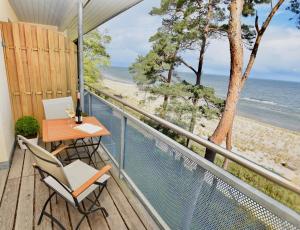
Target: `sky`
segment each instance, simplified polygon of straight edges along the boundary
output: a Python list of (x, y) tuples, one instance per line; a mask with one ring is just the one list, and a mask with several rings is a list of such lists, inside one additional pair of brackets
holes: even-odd
[[(251, 78), (268, 79), (300, 82), (300, 30), (297, 29), (294, 21), (289, 20), (293, 15), (286, 10), (287, 5), (283, 5), (274, 17), (263, 38), (259, 49), (255, 64), (250, 76)], [(134, 62), (138, 55), (145, 55), (151, 48), (151, 43), (148, 42), (149, 37), (153, 35), (161, 24), (161, 17), (148, 15), (153, 6), (160, 6), (160, 0), (144, 0), (144, 1), (100, 26), (100, 31), (106, 33), (112, 37), (112, 42), (107, 46), (107, 50), (111, 57), (111, 66), (128, 67)], [(229, 75), (230, 65), (230, 57), (228, 39), (225, 38), (221, 40), (212, 40), (209, 45), (206, 52), (204, 67), (204, 73), (212, 74)], [(198, 51), (190, 51), (183, 54), (184, 59), (195, 66), (197, 62)], [(269, 4), (259, 8), (258, 15), (259, 13), (260, 23), (270, 10)], [(244, 52), (245, 65), (249, 57), (250, 51), (245, 49)], [(176, 71), (189, 72), (189, 69), (180, 65)], [(250, 23), (254, 23), (254, 18), (250, 17), (244, 20)]]

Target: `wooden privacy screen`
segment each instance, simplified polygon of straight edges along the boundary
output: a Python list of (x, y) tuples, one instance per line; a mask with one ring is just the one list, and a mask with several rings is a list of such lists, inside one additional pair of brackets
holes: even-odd
[(55, 30), (38, 25), (22, 23), (10, 23), (0, 22), (0, 29), (2, 32), (2, 36), (4, 43), (4, 52), (9, 88), (14, 116), (15, 120), (25, 115), (31, 115), (37, 118), (40, 124), (44, 116), (44, 112), (42, 104), (42, 99), (61, 97), (71, 95), (75, 99), (77, 80), (77, 50), (76, 45), (62, 34)]

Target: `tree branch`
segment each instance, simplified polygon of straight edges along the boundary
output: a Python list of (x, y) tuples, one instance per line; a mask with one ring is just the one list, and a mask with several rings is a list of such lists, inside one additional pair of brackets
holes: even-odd
[(268, 16), (264, 22), (262, 26), (258, 31), (258, 32), (250, 57), (245, 71), (241, 79), (241, 83), (240, 87), (242, 88), (249, 75), (254, 64), (255, 59), (257, 54), (260, 43), (263, 36), (273, 17), (285, 0), (279, 0), (275, 6), (272, 9)]
[(258, 15), (256, 10), (255, 24), (255, 28), (257, 32), (257, 34), (258, 34), (260, 30), (259, 28), (258, 19)]
[(197, 71), (190, 65), (184, 61), (184, 60), (180, 58), (179, 61), (183, 64), (190, 69), (197, 75)]

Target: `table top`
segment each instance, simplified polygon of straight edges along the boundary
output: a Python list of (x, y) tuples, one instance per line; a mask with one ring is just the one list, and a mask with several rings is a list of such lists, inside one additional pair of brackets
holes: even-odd
[(46, 142), (62, 141), (67, 140), (73, 140), (90, 137), (98, 137), (103, 136), (110, 135), (110, 132), (98, 121), (96, 117), (83, 117), (83, 124), (87, 123), (99, 126), (102, 128), (101, 130), (92, 134), (91, 134), (72, 128), (78, 125), (73, 120), (73, 127), (71, 127), (70, 118), (64, 119), (59, 119), (43, 120), (43, 141)]

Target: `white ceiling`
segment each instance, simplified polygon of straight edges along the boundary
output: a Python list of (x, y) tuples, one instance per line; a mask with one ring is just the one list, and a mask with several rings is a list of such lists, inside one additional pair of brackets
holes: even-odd
[[(77, 38), (77, 24), (78, 0), (9, 0), (10, 3), (20, 21), (49, 25), (57, 26), (60, 31), (64, 31), (66, 30), (69, 37), (74, 40)], [(85, 5), (83, 13), (83, 27), (85, 33), (93, 29), (140, 2), (143, 0), (82, 0), (83, 4)]]

